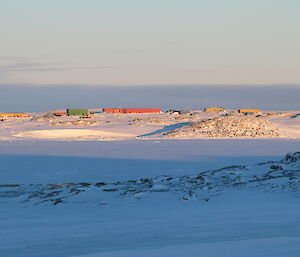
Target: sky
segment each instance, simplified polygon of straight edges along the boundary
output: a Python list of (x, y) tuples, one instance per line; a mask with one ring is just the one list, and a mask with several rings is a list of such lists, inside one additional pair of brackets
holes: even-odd
[(300, 35), (299, 31), (300, 17), (300, 0), (150, 0), (4, 0), (0, 0), (0, 84), (60, 85), (64, 84), (99, 85), (150, 85), (219, 84), (227, 85), (238, 84), (256, 85), (261, 84), (300, 84)]
[(190, 110), (197, 109), (203, 109), (207, 107), (217, 106), (231, 109), (248, 108), (257, 108), (263, 110), (300, 110), (300, 86), (296, 85), (236, 85), (232, 86), (216, 85), (204, 85), (198, 86), (192, 85), (176, 86), (178, 85), (154, 86), (123, 86), (59, 85), (38, 86), (20, 85), (0, 85), (0, 112), (42, 112), (50, 110), (72, 108), (114, 108), (118, 107), (131, 108), (160, 108), (164, 111), (178, 109)]

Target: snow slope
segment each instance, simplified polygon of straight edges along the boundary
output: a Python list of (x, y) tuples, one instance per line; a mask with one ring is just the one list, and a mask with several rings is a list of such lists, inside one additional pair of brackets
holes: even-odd
[(287, 154), (283, 160), (258, 163), (251, 165), (234, 165), (213, 170), (202, 171), (193, 175), (188, 175), (176, 176), (164, 175), (153, 177), (144, 177), (123, 181), (118, 180), (113, 182), (101, 181), (85, 182), (75, 183), (67, 181), (59, 183), (45, 184), (1, 184), (0, 195), (3, 198), (17, 198), (28, 206), (40, 204), (53, 205), (75, 203), (79, 204), (92, 203), (98, 204), (98, 198), (105, 199), (99, 204), (119, 202), (119, 198), (123, 199), (132, 198), (140, 200), (145, 199), (150, 199), (155, 195), (159, 195), (159, 197), (176, 198), (180, 200), (198, 200), (209, 201), (211, 198), (219, 196), (228, 191), (233, 191), (237, 192), (245, 190), (271, 192), (292, 192), (296, 194), (300, 189), (300, 152), (292, 154)]
[(134, 134), (119, 133), (96, 130), (86, 129), (54, 129), (48, 130), (44, 129), (46, 130), (38, 130), (21, 132), (17, 134), (13, 135), (14, 137), (25, 138), (48, 139), (52, 139), (75, 140), (89, 140), (89, 139), (105, 141), (110, 140), (114, 140), (127, 139), (131, 137), (134, 137)]
[(282, 139), (237, 140), (232, 140), (140, 140), (92, 142), (79, 141), (69, 142), (56, 141), (52, 142), (46, 141), (0, 141), (0, 177), (1, 183), (37, 183), (42, 184), (47, 183), (74, 182), (92, 182), (96, 180), (103, 180), (108, 181), (133, 179), (144, 176), (151, 177), (162, 175), (183, 175), (194, 174), (199, 170), (215, 169), (232, 165), (242, 165), (270, 160), (279, 160), (286, 152), (299, 151), (300, 140)]
[[(2, 185), (0, 192), (0, 224), (1, 228), (0, 241), (0, 256), (15, 257), (36, 257), (45, 256), (53, 257), (76, 256), (85, 257), (184, 256), (206, 256), (210, 257), (237, 256), (261, 257), (270, 256), (298, 256), (300, 249), (300, 228), (299, 217), (300, 213), (299, 194), (299, 154), (288, 156), (282, 160), (263, 157), (263, 163), (254, 164), (253, 160), (249, 163), (234, 163), (237, 159), (233, 158), (231, 164), (239, 164), (231, 167), (203, 169), (209, 167), (195, 161), (188, 169), (183, 163), (172, 161), (166, 166), (161, 161), (155, 164), (150, 160), (142, 160), (142, 164), (132, 168), (138, 170), (144, 166), (149, 168), (136, 175), (134, 180), (119, 176), (124, 168), (128, 170), (135, 161), (126, 165), (119, 163), (118, 170), (108, 180), (100, 174), (86, 179), (83, 166), (82, 171), (68, 176), (56, 177), (60, 183), (51, 184), (51, 173), (44, 178), (41, 184), (29, 182), (37, 173), (28, 173), (29, 178), (21, 185)], [(23, 168), (24, 172), (29, 172), (34, 165), (29, 161)], [(96, 171), (100, 162), (94, 162), (84, 168), (90, 169), (92, 165)], [(36, 155), (32, 160), (40, 161), (39, 166), (42, 172), (44, 160), (39, 160)], [(182, 165), (177, 172), (171, 173), (178, 164)], [(71, 177), (77, 177), (81, 182), (73, 183)], [(7, 174), (0, 173), (2, 178), (7, 178)], [(158, 170), (156, 174), (151, 172), (151, 168)], [(121, 161), (112, 158), (110, 163)], [(169, 176), (155, 176), (165, 174), (168, 170)], [(69, 163), (68, 157), (61, 157)], [(59, 164), (53, 171), (61, 168)], [(164, 170), (167, 166), (174, 169)], [(101, 171), (106, 169), (100, 166)]]

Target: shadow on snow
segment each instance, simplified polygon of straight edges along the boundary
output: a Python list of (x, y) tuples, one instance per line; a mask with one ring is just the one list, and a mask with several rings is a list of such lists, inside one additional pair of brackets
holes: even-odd
[(172, 130), (180, 128), (187, 125), (191, 124), (193, 122), (182, 122), (184, 123), (179, 123), (166, 126), (159, 130), (157, 130), (153, 132), (146, 134), (138, 136), (137, 136), (138, 138), (143, 137), (149, 136), (158, 135), (160, 134), (165, 135), (169, 134)]

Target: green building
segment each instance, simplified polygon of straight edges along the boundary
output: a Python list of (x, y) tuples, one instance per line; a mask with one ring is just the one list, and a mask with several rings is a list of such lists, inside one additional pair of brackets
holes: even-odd
[(89, 113), (88, 109), (67, 109), (67, 112), (68, 116), (73, 116), (73, 115), (77, 116), (84, 115), (89, 115)]

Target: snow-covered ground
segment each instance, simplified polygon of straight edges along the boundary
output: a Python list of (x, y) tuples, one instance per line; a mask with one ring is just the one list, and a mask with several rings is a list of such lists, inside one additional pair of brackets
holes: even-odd
[[(1, 225), (0, 256), (50, 256), (82, 256), (86, 257), (111, 256), (202, 256), (298, 256), (300, 244), (300, 224), (298, 218), (300, 214), (299, 194), (297, 190), (272, 190), (269, 186), (258, 190), (251, 188), (218, 190), (223, 188), (217, 186), (209, 197), (195, 196), (191, 195), (191, 199), (183, 200), (182, 190), (188, 190), (192, 184), (184, 182), (177, 184), (170, 194), (165, 185), (154, 185), (150, 193), (124, 197), (112, 188), (101, 188), (101, 183), (110, 183), (122, 182), (144, 178), (152, 179), (158, 176), (166, 175), (175, 179), (186, 175), (193, 176), (205, 171), (233, 165), (248, 165), (250, 170), (241, 170), (243, 174), (269, 172), (270, 166), (253, 166), (255, 162), (279, 161), (287, 150), (297, 151), (300, 145), (298, 140), (272, 140), (191, 140), (150, 141), (84, 142), (62, 142), (36, 141), (0, 142), (1, 185), (1, 206), (0, 221)], [(70, 191), (75, 192), (75, 197), (66, 197), (66, 203), (45, 201)], [(55, 188), (54, 183), (82, 183), (71, 188), (59, 187)], [(48, 192), (39, 189), (50, 186), (54, 187)], [(90, 188), (89, 184), (100, 183), (97, 187)], [(40, 201), (38, 196), (48, 195)], [(205, 194), (211, 191), (204, 187)], [(84, 193), (76, 193), (86, 189)], [(23, 184), (18, 186), (11, 184)]]
[(91, 119), (81, 119), (75, 116), (52, 117), (44, 113), (33, 113), (27, 118), (5, 118), (0, 121), (0, 140), (34, 140), (91, 141), (99, 141), (138, 140), (152, 138), (162, 138), (166, 139), (171, 138), (199, 139), (218, 138), (269, 138), (273, 137), (280, 138), (300, 138), (300, 116), (294, 118), (300, 111), (282, 112), (264, 112), (260, 118), (253, 115), (246, 116), (231, 110), (227, 112), (228, 116), (223, 112), (216, 112), (208, 113), (200, 111), (193, 111), (189, 113), (181, 115), (177, 113), (145, 114), (107, 114), (103, 113), (91, 115)]
[[(57, 130), (61, 127), (48, 125), (41, 121), (23, 122), (17, 120), (2, 123), (0, 149), (0, 256), (7, 257), (180, 257), (204, 256), (209, 257), (277, 257), (281, 256), (298, 257), (300, 250), (300, 205), (299, 198), (300, 174), (300, 159), (284, 157), (287, 152), (298, 152), (300, 148), (300, 138), (247, 139), (203, 139), (199, 140), (153, 139), (143, 139), (134, 137), (163, 129), (173, 124), (158, 124), (162, 121), (152, 120), (139, 127), (140, 120), (124, 120), (117, 121), (112, 118), (111, 123), (103, 123), (84, 129), (134, 135), (107, 141), (77, 138), (60, 138), (58, 142), (45, 138), (14, 136), (39, 130)], [(274, 123), (298, 131), (299, 118), (275, 117)], [(177, 119), (177, 123), (190, 122)], [(72, 126), (68, 129), (79, 129)]]

